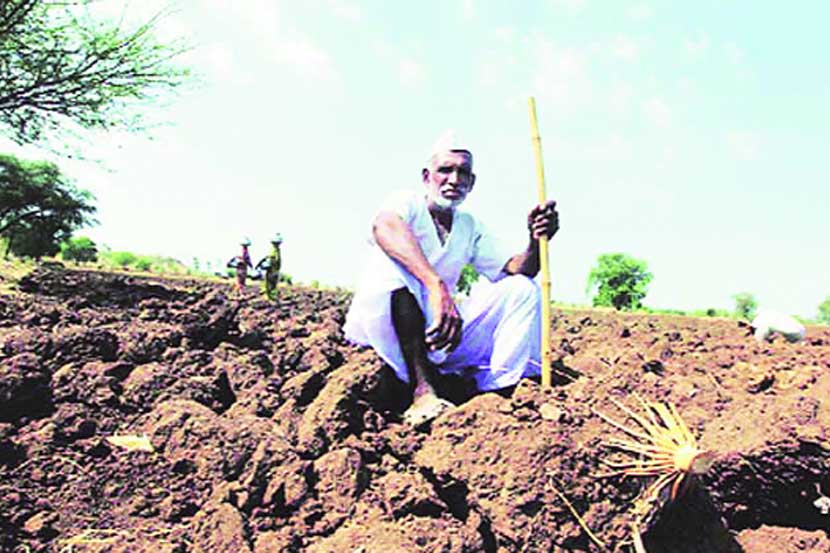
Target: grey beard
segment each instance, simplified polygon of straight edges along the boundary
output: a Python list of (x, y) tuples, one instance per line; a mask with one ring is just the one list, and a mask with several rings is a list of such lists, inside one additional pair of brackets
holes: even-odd
[(453, 200), (447, 199), (440, 195), (440, 192), (435, 194), (429, 194), (429, 198), (432, 203), (440, 208), (445, 209), (453, 209), (459, 206), (464, 200), (464, 198)]

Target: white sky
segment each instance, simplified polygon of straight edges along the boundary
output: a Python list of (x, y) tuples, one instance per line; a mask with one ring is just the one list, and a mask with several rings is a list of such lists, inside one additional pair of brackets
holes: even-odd
[[(182, 60), (199, 75), (199, 83), (150, 115), (164, 124), (146, 135), (95, 135), (84, 152), (101, 164), (57, 160), (61, 167), (96, 195), (101, 225), (80, 232), (113, 248), (220, 264), (232, 256), (242, 235), (252, 238), (255, 259), (266, 252), (271, 234), (283, 233), (284, 269), (297, 280), (352, 287), (357, 277), (372, 213), (389, 191), (419, 185), (419, 170), (432, 142), (447, 128), (455, 128), (473, 148), (478, 185), (464, 207), (474, 212), (509, 246), (524, 247), (526, 213), (535, 200), (535, 172), (527, 109), (529, 94), (537, 100), (549, 195), (559, 202), (562, 228), (551, 246), (554, 299), (586, 304), (585, 283), (590, 268), (600, 253), (621, 251), (646, 261), (654, 276), (645, 304), (658, 308), (732, 308), (734, 293), (752, 292), (762, 306), (810, 317), (830, 293), (829, 216), (830, 75), (825, 32), (830, 4), (816, 0), (785, 4), (749, 1), (529, 0), (522, 2), (468, 0), (393, 2), (378, 0), (180, 0), (158, 29), (161, 39), (182, 38), (195, 46)], [(137, 20), (165, 5), (155, 0), (127, 5), (127, 20)], [(49, 157), (45, 152), (2, 143), (2, 149), (28, 158)], [(123, 2), (108, 0), (101, 9), (120, 14)]]

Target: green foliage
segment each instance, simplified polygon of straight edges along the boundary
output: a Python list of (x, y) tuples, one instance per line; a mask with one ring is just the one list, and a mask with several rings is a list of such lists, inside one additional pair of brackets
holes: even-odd
[(458, 292), (469, 295), (473, 283), (477, 281), (480, 276), (473, 265), (469, 264), (465, 264), (462, 268), (456, 288)]
[(794, 318), (802, 324), (806, 326), (810, 325), (814, 325), (818, 323), (818, 321), (805, 317), (797, 315), (793, 315)]
[(653, 276), (647, 269), (647, 265), (645, 261), (635, 259), (623, 253), (611, 253), (600, 255), (595, 266), (590, 271), (587, 283), (587, 290), (597, 289), (591, 301), (594, 306), (613, 307), (618, 310), (628, 310), (640, 308), (647, 293), (647, 288)]
[(672, 315), (684, 316), (688, 314), (683, 310), (676, 309), (670, 308), (655, 308), (643, 306), (638, 311), (655, 314)]
[(170, 275), (191, 275), (193, 271), (181, 262), (173, 258), (149, 255), (140, 255), (127, 251), (112, 251), (104, 250), (99, 253), (99, 265), (104, 268), (111, 269), (124, 269)]
[(180, 45), (160, 45), (153, 39), (152, 32), (159, 19), (159, 15), (133, 30), (122, 29), (121, 23), (110, 23), (92, 18), (89, 7), (96, 0), (73, 0), (62, 2), (50, 0), (3, 0), (0, 5), (0, 124), (11, 139), (21, 144), (37, 142), (51, 135), (59, 135), (67, 120), (85, 129), (142, 128), (141, 120), (133, 108), (139, 103), (148, 103), (181, 84), (188, 72), (171, 64), (171, 60), (186, 50)]
[(818, 311), (816, 319), (819, 322), (825, 324), (830, 324), (830, 295), (818, 306)]
[(61, 255), (62, 259), (67, 260), (81, 262), (93, 262), (97, 260), (98, 254), (96, 243), (87, 237), (73, 237), (62, 243), (60, 247)]
[(123, 268), (134, 265), (138, 258), (139, 257), (131, 252), (123, 251), (116, 251), (114, 252), (109, 252), (107, 256), (108, 260), (114, 265)]
[(750, 321), (754, 318), (758, 303), (752, 293), (744, 292), (733, 295), (735, 302), (735, 308), (734, 315), (736, 318), (743, 319)]
[(20, 224), (15, 230), (15, 234), (9, 244), (9, 252), (19, 257), (38, 259), (56, 255), (60, 248), (59, 242), (60, 238), (59, 234), (63, 234), (53, 220), (38, 224), (27, 221)]
[(733, 315), (733, 313), (729, 311), (724, 309), (714, 308), (708, 308), (704, 310), (695, 310), (691, 312), (691, 316), (702, 317), (714, 317), (731, 318)]
[(282, 273), (280, 273), (279, 278), (279, 282), (281, 282), (285, 283), (289, 285), (293, 284), (293, 279), (290, 275)]
[(177, 259), (168, 257), (155, 256), (149, 255), (151, 256), (141, 256), (142, 259), (149, 259), (150, 263), (148, 271), (161, 274), (178, 275), (189, 275), (193, 273), (186, 265)]
[(146, 256), (139, 256), (132, 265), (138, 270), (141, 271), (150, 271), (153, 266), (153, 262), (152, 259)]
[(21, 160), (12, 155), (0, 155), (0, 235), (6, 239), (6, 254), (11, 252), (17, 255), (38, 258), (45, 255), (53, 255), (59, 251), (60, 243), (68, 239), (74, 230), (95, 222), (93, 215), (97, 209), (91, 204), (94, 198), (88, 191), (77, 189), (69, 179), (63, 175), (55, 164), (50, 162)]

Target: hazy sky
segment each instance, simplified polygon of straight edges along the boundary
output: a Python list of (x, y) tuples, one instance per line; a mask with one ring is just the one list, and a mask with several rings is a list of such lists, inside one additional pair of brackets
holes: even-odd
[[(830, 195), (830, 67), (826, 34), (830, 3), (821, 0), (789, 2), (726, 1), (529, 0), (518, 2), (472, 0), (393, 2), (386, 0), (181, 0), (159, 26), (160, 38), (184, 38), (195, 47), (182, 61), (199, 74), (201, 83), (151, 115), (166, 124), (147, 135), (95, 135), (85, 153), (103, 164), (58, 162), (98, 199), (100, 226), (81, 232), (113, 248), (219, 263), (235, 253), (240, 236), (251, 236), (255, 259), (265, 252), (273, 232), (284, 234), (284, 269), (297, 280), (352, 286), (358, 275), (372, 214), (388, 191), (420, 186), (419, 171), (432, 142), (448, 127), (466, 137), (474, 154), (478, 183), (466, 205), (514, 250), (525, 247), (525, 215), (535, 200), (535, 171), (526, 97), (536, 96), (549, 195), (558, 201), (562, 227), (551, 247), (554, 299), (586, 304), (585, 280), (599, 253), (621, 251), (646, 261), (654, 276), (645, 304), (665, 308), (732, 308), (734, 293), (753, 292), (761, 305), (809, 317), (830, 293), (830, 256), (828, 250)], [(135, 1), (127, 7), (127, 20), (139, 20), (165, 3)], [(45, 152), (2, 146), (30, 158), (46, 157)], [(104, 9), (120, 14), (122, 1), (108, 0)]]

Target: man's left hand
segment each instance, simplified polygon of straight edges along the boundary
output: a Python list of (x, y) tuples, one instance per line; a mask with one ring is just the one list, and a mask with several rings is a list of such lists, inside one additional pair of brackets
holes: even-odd
[(528, 216), (528, 228), (531, 238), (536, 241), (540, 240), (544, 235), (549, 239), (555, 235), (559, 228), (559, 222), (558, 213), (556, 210), (556, 202), (551, 200), (542, 205), (538, 205), (533, 208)]

